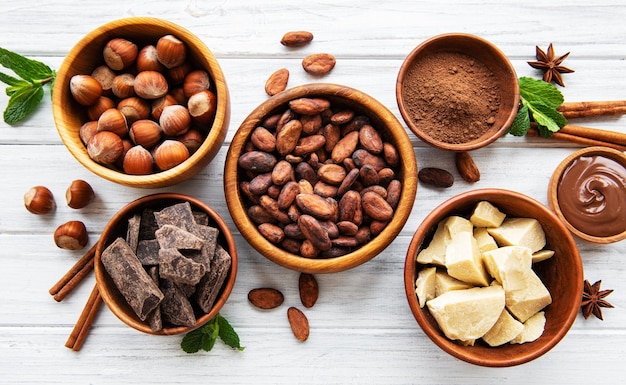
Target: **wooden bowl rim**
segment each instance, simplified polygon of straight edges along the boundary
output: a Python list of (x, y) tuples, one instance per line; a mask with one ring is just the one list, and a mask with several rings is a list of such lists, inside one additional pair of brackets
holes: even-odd
[(599, 244), (608, 244), (617, 242), (626, 239), (626, 229), (619, 234), (603, 237), (595, 236), (588, 234), (572, 225), (565, 217), (560, 207), (557, 191), (560, 180), (565, 170), (574, 160), (584, 156), (598, 155), (612, 159), (621, 164), (626, 168), (626, 154), (612, 148), (597, 146), (580, 149), (566, 157), (557, 167), (551, 177), (548, 189), (548, 199), (550, 206), (555, 212), (557, 216), (573, 234), (582, 239), (589, 242)]
[[(97, 286), (102, 297), (107, 306), (117, 318), (132, 328), (145, 333), (155, 335), (174, 335), (188, 332), (202, 326), (216, 315), (224, 305), (231, 293), (235, 283), (238, 267), (238, 257), (235, 240), (225, 221), (213, 208), (199, 199), (181, 193), (157, 193), (141, 197), (129, 203), (120, 209), (109, 221), (106, 225), (97, 244), (94, 265)], [(165, 200), (171, 201), (188, 202), (196, 208), (201, 210), (209, 215), (211, 221), (215, 223), (219, 229), (221, 235), (225, 238), (231, 259), (231, 266), (227, 280), (222, 284), (222, 293), (216, 300), (210, 312), (198, 317), (194, 327), (176, 326), (165, 328), (158, 332), (152, 331), (147, 322), (141, 322), (135, 317), (126, 313), (117, 303), (104, 281), (108, 275), (101, 261), (101, 254), (111, 241), (110, 237), (115, 232), (119, 222), (126, 219), (129, 214), (142, 207), (148, 207), (153, 203)]]
[[(404, 267), (404, 276), (405, 292), (411, 311), (422, 330), (436, 345), (451, 355), (466, 362), (476, 365), (488, 367), (508, 367), (527, 363), (545, 354), (560, 342), (572, 326), (578, 314), (583, 290), (583, 267), (579, 252), (574, 239), (556, 215), (545, 206), (536, 200), (524, 194), (510, 190), (497, 188), (482, 188), (461, 193), (444, 201), (428, 214), (415, 232), (408, 247)], [(534, 206), (550, 219), (554, 226), (558, 228), (558, 232), (563, 234), (563, 241), (567, 243), (567, 248), (572, 251), (570, 258), (572, 267), (577, 278), (572, 284), (576, 286), (574, 291), (581, 294), (574, 301), (567, 313), (562, 327), (545, 343), (534, 350), (515, 356), (502, 354), (498, 357), (483, 357), (473, 353), (472, 346), (462, 346), (449, 339), (441, 332), (430, 324), (426, 316), (427, 311), (420, 308), (415, 292), (416, 263), (415, 259), (425, 238), (434, 225), (437, 218), (446, 215), (452, 215), (450, 208), (468, 200), (489, 200), (489, 197), (497, 197), (503, 195), (519, 199)], [(519, 346), (530, 345), (530, 342)], [(491, 349), (499, 349), (498, 346)]]
[[(414, 48), (407, 56), (401, 65), (396, 82), (396, 101), (402, 117), (410, 130), (423, 141), (436, 148), (444, 150), (457, 152), (474, 150), (491, 144), (503, 135), (513, 122), (516, 115), (520, 98), (518, 80), (514, 67), (506, 55), (493, 43), (477, 35), (466, 33), (449, 32), (430, 37)], [(437, 49), (441, 52), (461, 52), (472, 56), (482, 62), (481, 57), (472, 55), (464, 49), (463, 44), (459, 44), (459, 40), (481, 45), (491, 52), (494, 58), (497, 58), (501, 65), (510, 75), (505, 81), (514, 83), (513, 89), (516, 91), (510, 95), (502, 95), (512, 97), (511, 108), (506, 120), (498, 130), (493, 131), (491, 135), (484, 135), (475, 140), (457, 144), (441, 141), (426, 134), (417, 128), (413, 122), (410, 114), (405, 106), (402, 94), (402, 84), (409, 69), (422, 52), (434, 45), (439, 45), (449, 41), (454, 42), (450, 49)]]
[[(58, 70), (52, 96), (52, 112), (57, 129), (62, 141), (75, 159), (90, 171), (103, 178), (127, 186), (143, 188), (155, 188), (173, 185), (191, 177), (202, 169), (209, 163), (219, 150), (227, 133), (230, 116), (230, 99), (225, 77), (217, 60), (211, 51), (197, 36), (187, 29), (174, 23), (161, 19), (149, 17), (129, 17), (111, 21), (100, 26), (88, 33), (71, 48)], [(215, 88), (217, 99), (217, 107), (215, 117), (207, 136), (199, 148), (186, 161), (171, 169), (147, 175), (130, 175), (107, 167), (92, 160), (87, 153), (85, 147), (72, 128), (67, 118), (63, 98), (69, 91), (69, 83), (72, 73), (71, 68), (78, 59), (83, 49), (101, 38), (110, 34), (122, 36), (115, 32), (128, 27), (153, 26), (170, 31), (205, 59), (210, 68), (205, 68), (211, 75)]]
[[(342, 271), (353, 268), (372, 259), (389, 245), (405, 225), (413, 206), (417, 189), (417, 162), (407, 132), (394, 115), (382, 104), (372, 97), (351, 87), (329, 83), (314, 83), (293, 87), (271, 97), (255, 108), (243, 121), (233, 138), (226, 157), (224, 176), (224, 184), (227, 206), (235, 224), (249, 244), (265, 257), (281, 266), (297, 271), (311, 273), (329, 273)], [(368, 110), (370, 115), (385, 123), (401, 157), (404, 178), (402, 182), (403, 186), (400, 200), (392, 220), (379, 235), (360, 248), (343, 256), (325, 259), (311, 259), (292, 254), (272, 244), (262, 236), (247, 215), (242, 196), (237, 185), (238, 173), (237, 159), (252, 131), (266, 115), (291, 100), (299, 97), (316, 96), (346, 99), (359, 104), (363, 110)]]

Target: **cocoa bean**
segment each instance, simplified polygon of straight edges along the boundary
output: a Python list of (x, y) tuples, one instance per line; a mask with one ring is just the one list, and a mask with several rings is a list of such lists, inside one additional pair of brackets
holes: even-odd
[(298, 114), (307, 115), (313, 115), (318, 114), (322, 112), (330, 107), (330, 103), (328, 100), (319, 98), (309, 98), (304, 97), (289, 101), (289, 108), (294, 112)]
[(303, 193), (314, 194), (314, 189), (312, 185), (308, 180), (304, 179), (300, 179), (298, 182), (300, 193)]
[(339, 126), (329, 123), (322, 128), (321, 133), (325, 138), (325, 143), (324, 147), (326, 152), (330, 152), (337, 144), (341, 138), (341, 132)]
[(333, 114), (330, 118), (330, 122), (335, 125), (339, 125), (338, 126), (346, 124), (351, 121), (354, 116), (354, 112), (353, 110), (349, 110), (345, 109), (347, 110), (341, 110)]
[(442, 188), (447, 188), (452, 186), (454, 182), (454, 178), (452, 174), (444, 169), (436, 168), (422, 168), (418, 173), (418, 178), (420, 182), (437, 187)]
[(328, 73), (333, 69), (336, 63), (336, 59), (333, 55), (325, 53), (319, 53), (306, 56), (302, 61), (302, 66), (305, 71), (313, 75), (320, 76), (326, 75)]
[(378, 173), (374, 167), (368, 164), (361, 166), (359, 173), (359, 176), (361, 181), (365, 186), (378, 185), (379, 179)]
[(288, 238), (286, 237), (280, 244), (279, 246), (288, 252), (294, 254), (299, 254), (302, 243), (303, 242), (292, 238)]
[(388, 184), (387, 191), (387, 201), (391, 207), (395, 210), (399, 202), (401, 195), (402, 186), (400, 180), (394, 179)]
[(317, 247), (315, 247), (311, 241), (307, 239), (305, 239), (301, 244), (300, 249), (299, 251), (302, 257), (309, 258), (315, 258), (319, 255), (320, 251)]
[(249, 207), (247, 211), (248, 215), (252, 221), (258, 225), (265, 223), (275, 223), (276, 219), (272, 216), (261, 206), (257, 204)]
[(337, 196), (342, 196), (346, 192), (351, 189), (354, 183), (358, 178), (360, 173), (359, 169), (355, 168), (352, 168), (346, 175), (344, 179), (341, 183), (337, 191)]
[(334, 162), (338, 164), (342, 163), (345, 159), (353, 155), (358, 145), (359, 140), (359, 136), (358, 132), (354, 131), (349, 133), (339, 140), (331, 150), (331, 157)]
[(284, 34), (280, 41), (283, 46), (290, 47), (300, 47), (304, 46), (308, 44), (312, 41), (314, 37), (312, 33), (307, 31), (292, 31)]
[(340, 221), (350, 221), (356, 223), (354, 219), (357, 211), (361, 211), (361, 197), (359, 193), (353, 190), (349, 190), (343, 195), (338, 204), (339, 218)]
[(388, 166), (382, 157), (375, 155), (364, 149), (358, 149), (352, 154), (352, 158), (354, 162), (357, 167), (361, 167), (365, 165), (369, 165), (373, 167), (378, 171)]
[(308, 273), (301, 273), (299, 277), (299, 281), (298, 285), (301, 302), (306, 308), (310, 308), (314, 306), (319, 296), (319, 286), (317, 281), (313, 275)]
[(346, 172), (345, 168), (337, 164), (331, 163), (322, 165), (317, 171), (318, 178), (322, 181), (329, 184), (334, 185), (340, 185), (346, 177)]
[(314, 217), (310, 215), (304, 214), (299, 217), (298, 221), (298, 225), (302, 233), (307, 240), (317, 249), (321, 251), (330, 249), (332, 245), (328, 234), (321, 225), (319, 221)]
[(265, 84), (265, 91), (270, 97), (283, 91), (286, 89), (289, 77), (289, 71), (285, 68), (281, 68), (270, 75)]
[(259, 231), (266, 239), (272, 243), (276, 244), (281, 242), (284, 238), (285, 234), (282, 229), (278, 226), (274, 224), (270, 223), (263, 223), (257, 227)]
[(383, 150), (383, 142), (378, 132), (369, 124), (365, 124), (359, 131), (359, 140), (361, 145), (369, 152), (373, 154), (380, 154)]
[(338, 188), (335, 186), (326, 183), (322, 181), (319, 181), (314, 185), (313, 190), (314, 194), (321, 196), (325, 198), (329, 197), (333, 197), (337, 196)]
[(359, 244), (358, 243), (355, 237), (351, 236), (341, 236), (330, 240), (333, 245), (333, 246), (344, 247), (355, 247)]
[(295, 179), (295, 173), (293, 168), (291, 164), (285, 160), (280, 160), (274, 167), (271, 173), (271, 179), (273, 183), (279, 186), (283, 186), (286, 183)]
[(278, 199), (281, 190), (280, 186), (278, 186), (274, 184), (273, 184), (269, 186), (267, 190), (267, 195), (274, 199)]
[(284, 297), (282, 293), (278, 290), (273, 288), (257, 288), (251, 290), (248, 294), (248, 299), (250, 303), (259, 308), (264, 309), (272, 309), (277, 307), (281, 305), (284, 301)]
[(277, 204), (280, 210), (284, 210), (288, 209), (295, 201), (296, 196), (300, 193), (299, 186), (297, 182), (293, 181), (289, 181), (283, 186), (279, 195), (277, 199)]
[(291, 223), (287, 225), (283, 227), (283, 229), (285, 236), (290, 238), (295, 239), (301, 240), (304, 239), (304, 235), (302, 233), (298, 224), (296, 223)]
[(338, 221), (337, 226), (340, 235), (354, 236), (356, 235), (358, 230), (358, 226), (354, 223), (350, 221)]
[(249, 184), (249, 188), (251, 193), (257, 195), (261, 195), (266, 193), (268, 188), (272, 185), (272, 173), (264, 173), (258, 175), (251, 180)]
[(369, 191), (362, 195), (362, 203), (363, 211), (371, 218), (378, 221), (387, 221), (392, 218), (394, 213), (393, 209), (385, 199), (378, 194), (372, 191)]
[(279, 154), (283, 156), (293, 151), (300, 137), (302, 130), (302, 123), (298, 120), (291, 120), (286, 123), (278, 133), (276, 139), (276, 149)]
[(255, 128), (251, 135), (250, 140), (255, 147), (259, 150), (269, 153), (275, 151), (276, 140), (274, 135), (270, 131), (260, 125), (259, 127)]
[(318, 195), (314, 194), (301, 193), (297, 195), (295, 200), (298, 207), (303, 213), (308, 214), (320, 219), (325, 220), (332, 218), (334, 214), (334, 208), (332, 204), (322, 197)]
[(262, 151), (253, 151), (242, 154), (238, 160), (238, 165), (243, 169), (249, 171), (260, 173), (268, 172), (272, 170), (277, 161), (276, 157), (269, 153)]
[(300, 162), (302, 163), (298, 163), (295, 170), (298, 180), (304, 179), (308, 181), (313, 186), (318, 180), (317, 173), (310, 164), (305, 162)]
[(388, 165), (392, 167), (397, 167), (399, 164), (399, 156), (397, 152), (397, 149), (391, 143), (387, 142), (383, 143), (383, 156)]
[(378, 179), (380, 184), (383, 185), (388, 185), (395, 177), (395, 173), (392, 168), (386, 167), (385, 167), (378, 172)]
[(267, 195), (262, 195), (259, 200), (259, 204), (276, 220), (281, 223), (286, 224), (290, 223), (291, 221), (287, 214), (283, 211), (279, 209), (277, 202), (274, 199)]
[(299, 139), (293, 151), (293, 155), (298, 156), (304, 156), (314, 152), (320, 149), (324, 146), (326, 142), (326, 138), (322, 135), (311, 135)]
[(318, 132), (318, 131), (322, 126), (322, 119), (321, 114), (316, 114), (314, 115), (302, 115), (300, 119), (302, 123), (303, 127), (303, 132), (308, 135), (314, 134)]

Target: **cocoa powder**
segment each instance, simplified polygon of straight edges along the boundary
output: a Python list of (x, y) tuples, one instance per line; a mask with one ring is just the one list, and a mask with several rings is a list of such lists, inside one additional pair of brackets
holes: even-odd
[(402, 97), (413, 122), (418, 128), (429, 136), (440, 141), (453, 144), (464, 143), (477, 139), (490, 129), (493, 124), (500, 105), (500, 94), (499, 85), (493, 73), (484, 65), (470, 56), (456, 52), (436, 52), (414, 62), (407, 72), (402, 85)]

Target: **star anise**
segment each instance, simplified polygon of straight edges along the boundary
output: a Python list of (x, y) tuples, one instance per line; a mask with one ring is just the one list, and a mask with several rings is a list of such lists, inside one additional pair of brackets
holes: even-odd
[(532, 67), (544, 71), (543, 80), (549, 83), (553, 80), (558, 84), (564, 87), (565, 85), (562, 78), (561, 73), (571, 73), (575, 71), (560, 64), (569, 56), (570, 52), (556, 58), (555, 55), (552, 42), (545, 53), (539, 46), (536, 46), (536, 55), (537, 61), (529, 61), (528, 64)]
[(602, 307), (609, 308), (613, 308), (613, 305), (612, 305), (603, 299), (614, 291), (612, 290), (600, 290), (601, 280), (596, 282), (592, 286), (589, 281), (585, 279), (584, 282), (584, 289), (581, 306), (584, 318), (587, 319), (592, 314), (601, 320), (603, 320), (601, 309)]

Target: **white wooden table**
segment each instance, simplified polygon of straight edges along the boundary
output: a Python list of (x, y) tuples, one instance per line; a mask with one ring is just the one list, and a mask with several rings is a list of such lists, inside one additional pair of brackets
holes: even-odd
[[(326, 384), (493, 383), (616, 383), (625, 374), (626, 344), (626, 242), (600, 246), (577, 240), (588, 280), (603, 280), (603, 288), (616, 290), (608, 299), (616, 308), (604, 310), (605, 321), (579, 316), (568, 335), (552, 351), (527, 365), (498, 369), (470, 365), (445, 354), (424, 335), (411, 314), (403, 291), (403, 266), (407, 246), (416, 227), (432, 208), (451, 196), (473, 188), (498, 187), (519, 191), (547, 204), (547, 182), (559, 162), (579, 147), (554, 140), (506, 137), (472, 154), (482, 173), (481, 181), (468, 185), (456, 173), (452, 155), (429, 148), (411, 133), (419, 167), (441, 167), (452, 171), (457, 180), (452, 188), (440, 191), (420, 184), (411, 216), (399, 237), (378, 258), (350, 271), (317, 277), (322, 290), (318, 303), (306, 312), (312, 328), (309, 340), (302, 344), (292, 336), (286, 317), (287, 306), (298, 305), (297, 274), (265, 260), (235, 232), (240, 261), (237, 283), (222, 313), (235, 326), (246, 349), (237, 353), (219, 342), (211, 352), (188, 355), (180, 349), (181, 336), (157, 337), (142, 334), (124, 325), (104, 306), (79, 354), (63, 347), (95, 281), (92, 275), (61, 303), (55, 302), (47, 291), (83, 253), (57, 249), (51, 238), (55, 227), (73, 218), (86, 222), (92, 245), (111, 216), (130, 200), (159, 191), (175, 191), (196, 196), (214, 207), (236, 231), (225, 204), (222, 179), (224, 160), (231, 138), (246, 115), (266, 97), (262, 88), (268, 75), (282, 66), (291, 70), (290, 86), (321, 81), (348, 85), (368, 93), (390, 108), (400, 120), (395, 98), (395, 80), (403, 58), (420, 42), (439, 33), (458, 31), (477, 34), (495, 43), (510, 57), (519, 76), (541, 76), (525, 62), (534, 58), (535, 44), (545, 48), (552, 41), (558, 54), (572, 51), (565, 64), (577, 71), (563, 76), (567, 87), (561, 89), (567, 101), (626, 99), (626, 5), (622, 0), (504, 1), (378, 1), (136, 1), (0, 1), (0, 46), (59, 67), (70, 48), (86, 33), (104, 23), (127, 16), (152, 16), (166, 19), (190, 29), (208, 45), (220, 61), (231, 92), (232, 112), (229, 133), (215, 160), (195, 178), (169, 189), (145, 190), (124, 187), (96, 177), (74, 160), (60, 141), (53, 122), (49, 93), (33, 117), (14, 128), (0, 121), (0, 384), (52, 383), (177, 384), (200, 383)], [(34, 216), (25, 210), (21, 199), (29, 186), (47, 185), (57, 197), (58, 208), (52, 216)], [(97, 200), (79, 212), (65, 206), (64, 191), (73, 179), (86, 179), (96, 190)], [(285, 293), (286, 303), (275, 311), (259, 311), (247, 302), (247, 291), (258, 286), (274, 286)], [(334, 71), (321, 80), (306, 75), (299, 64), (304, 55), (327, 51), (338, 58)], [(278, 43), (284, 32), (303, 29), (314, 32), (314, 43), (300, 50), (288, 50)], [(624, 117), (590, 119), (579, 124), (625, 132)], [(1, 92), (0, 105), (3, 111), (8, 98)]]

